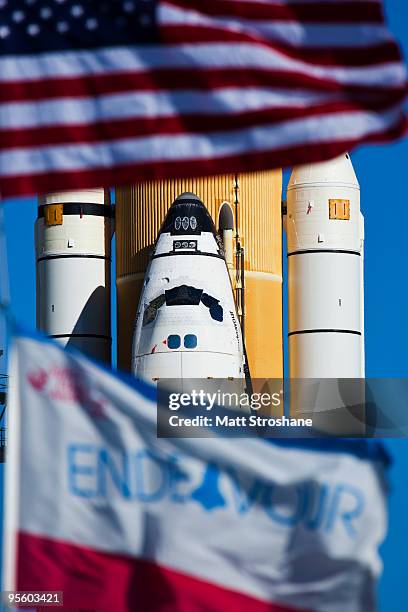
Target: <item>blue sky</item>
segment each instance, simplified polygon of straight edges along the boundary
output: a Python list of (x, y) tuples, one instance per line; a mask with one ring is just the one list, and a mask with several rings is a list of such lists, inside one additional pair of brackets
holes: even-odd
[[(407, 323), (408, 303), (407, 268), (407, 225), (403, 207), (407, 206), (405, 187), (405, 179), (408, 172), (408, 140), (394, 144), (362, 147), (353, 153), (352, 160), (361, 185), (362, 197), (362, 210), (365, 216), (366, 230), (365, 273), (366, 374), (370, 377), (379, 376), (399, 377), (408, 376), (408, 327)], [(400, 612), (408, 609), (408, 590), (405, 585), (408, 575), (405, 557), (406, 524), (408, 513), (408, 440), (390, 440), (385, 443), (395, 459), (391, 471), (390, 516), (389, 534), (382, 550), (385, 565), (383, 578), (380, 585), (380, 610), (386, 612)], [(7, 238), (11, 296), (14, 314), (17, 320), (29, 326), (35, 326), (35, 273), (33, 228), (36, 215), (36, 206), (34, 200), (24, 200), (17, 203), (7, 202), (5, 208), (5, 222)], [(408, 0), (384, 0), (391, 29), (402, 45), (408, 58)]]

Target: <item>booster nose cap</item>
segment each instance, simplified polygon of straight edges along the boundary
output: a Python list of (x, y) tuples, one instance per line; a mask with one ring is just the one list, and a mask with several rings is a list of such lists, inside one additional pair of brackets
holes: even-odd
[(333, 159), (322, 162), (303, 165), (294, 168), (288, 186), (288, 191), (299, 188), (308, 188), (311, 186), (344, 186), (359, 189), (359, 183), (353, 167), (351, 159), (348, 153), (344, 154)]
[(208, 232), (216, 236), (216, 229), (213, 221), (208, 211), (203, 203), (196, 194), (189, 192), (185, 192), (177, 197), (169, 209), (161, 228), (160, 233), (169, 233), (172, 235), (199, 235), (203, 232)]

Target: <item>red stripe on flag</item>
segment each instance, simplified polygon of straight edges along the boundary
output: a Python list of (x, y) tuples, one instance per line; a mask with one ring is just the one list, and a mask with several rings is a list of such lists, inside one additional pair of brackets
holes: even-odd
[(66, 97), (71, 98), (88, 97), (92, 98), (100, 95), (146, 91), (169, 91), (188, 90), (209, 91), (219, 88), (260, 87), (276, 88), (280, 90), (288, 89), (288, 95), (294, 88), (312, 92), (338, 92), (343, 97), (361, 98), (369, 104), (370, 98), (375, 99), (383, 97), (392, 103), (392, 96), (398, 96), (401, 101), (406, 94), (406, 87), (402, 85), (392, 86), (379, 84), (378, 86), (352, 85), (343, 85), (333, 80), (319, 78), (294, 71), (260, 69), (239, 68), (211, 69), (153, 69), (148, 72), (123, 72), (114, 74), (90, 75), (82, 77), (51, 78), (35, 81), (25, 80), (2, 83), (0, 90), (0, 102), (29, 102)]
[(359, 138), (327, 143), (312, 143), (255, 153), (249, 152), (245, 154), (220, 158), (196, 159), (177, 161), (138, 163), (97, 168), (88, 170), (56, 171), (37, 174), (21, 175), (17, 177), (7, 176), (0, 179), (0, 193), (3, 198), (29, 195), (59, 190), (63, 184), (65, 190), (99, 187), (109, 187), (113, 185), (130, 184), (140, 181), (186, 177), (205, 176), (226, 173), (246, 172), (286, 167), (302, 163), (312, 163), (336, 157), (361, 142), (385, 142), (399, 137), (407, 133), (407, 120), (403, 117), (398, 124), (391, 129), (374, 134), (364, 139)]
[[(343, 101), (296, 108), (281, 107), (226, 115), (190, 114), (160, 117), (149, 117), (122, 119), (80, 124), (44, 126), (32, 128), (10, 129), (0, 130), (0, 139), (7, 143), (7, 149), (24, 148), (62, 144), (96, 143), (102, 140), (106, 142), (123, 139), (161, 135), (183, 135), (202, 133), (210, 135), (216, 132), (226, 133), (256, 126), (271, 126), (286, 121), (347, 112), (360, 111), (361, 105), (351, 102)], [(371, 105), (373, 111), (378, 111), (388, 108), (381, 103)]]
[[(219, 611), (250, 612), (293, 612), (294, 608), (266, 602), (259, 599), (145, 560), (95, 551), (81, 546), (66, 543), (39, 536), (23, 533), (19, 535), (18, 546), (17, 591), (63, 591), (64, 608), (113, 612), (206, 612)], [(223, 580), (220, 572), (219, 579)]]
[(382, 23), (384, 18), (381, 4), (369, 0), (356, 3), (351, 5), (339, 2), (330, 3), (325, 1), (309, 3), (311, 2), (291, 4), (271, 3), (237, 0), (233, 2), (229, 0), (205, 0), (205, 4), (200, 0), (166, 0), (166, 4), (176, 6), (188, 10), (192, 10), (212, 16), (224, 16), (229, 19), (236, 17), (251, 20), (269, 20), (293, 22), (336, 24), (341, 23)]

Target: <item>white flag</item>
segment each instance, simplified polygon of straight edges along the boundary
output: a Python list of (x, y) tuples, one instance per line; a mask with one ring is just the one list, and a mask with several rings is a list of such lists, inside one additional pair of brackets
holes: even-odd
[(79, 354), (66, 352), (52, 342), (35, 337), (16, 337), (12, 353), (11, 383), (6, 525), (5, 590), (63, 592), (64, 607), (121, 612), (143, 610), (265, 612), (291, 610), (309, 610), (329, 612), (369, 612), (375, 608), (376, 581), (381, 569), (378, 548), (384, 538), (386, 519), (382, 447), (365, 441), (327, 440), (268, 440), (219, 437), (157, 439), (155, 389), (132, 380), (118, 377)]

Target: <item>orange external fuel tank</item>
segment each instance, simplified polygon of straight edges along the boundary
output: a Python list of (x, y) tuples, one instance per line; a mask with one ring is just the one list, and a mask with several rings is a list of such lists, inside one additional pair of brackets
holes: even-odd
[(282, 170), (266, 171), (158, 181), (150, 181), (116, 189), (116, 236), (118, 367), (129, 371), (131, 364), (133, 326), (141, 289), (150, 254), (166, 212), (177, 196), (186, 191), (195, 193), (206, 205), (224, 242), (227, 262), (244, 333), (251, 378), (281, 378), (283, 374), (282, 325), (282, 233), (281, 210)]

